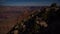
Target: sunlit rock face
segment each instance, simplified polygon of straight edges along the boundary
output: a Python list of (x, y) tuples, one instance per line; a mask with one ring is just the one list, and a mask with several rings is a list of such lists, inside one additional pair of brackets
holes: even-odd
[(41, 26), (48, 27), (48, 25), (45, 21), (41, 21), (40, 24)]

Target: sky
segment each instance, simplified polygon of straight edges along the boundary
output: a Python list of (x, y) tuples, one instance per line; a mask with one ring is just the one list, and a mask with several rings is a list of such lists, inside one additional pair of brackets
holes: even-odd
[(0, 0), (0, 5), (7, 6), (48, 6), (52, 4), (52, 3), (56, 3), (60, 6), (59, 2), (60, 4), (60, 0)]

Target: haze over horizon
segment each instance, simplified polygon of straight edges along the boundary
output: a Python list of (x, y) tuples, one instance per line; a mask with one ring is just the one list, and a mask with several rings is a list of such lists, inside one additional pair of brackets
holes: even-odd
[(0, 5), (5, 6), (49, 6), (53, 3), (57, 3), (60, 7), (60, 0), (0, 0)]

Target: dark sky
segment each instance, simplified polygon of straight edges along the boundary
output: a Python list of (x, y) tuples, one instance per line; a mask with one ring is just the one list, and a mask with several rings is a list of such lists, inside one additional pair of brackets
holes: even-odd
[(59, 6), (60, 4), (59, 5), (60, 1), (60, 0), (0, 0), (0, 5), (9, 6), (48, 6), (53, 3), (57, 3)]

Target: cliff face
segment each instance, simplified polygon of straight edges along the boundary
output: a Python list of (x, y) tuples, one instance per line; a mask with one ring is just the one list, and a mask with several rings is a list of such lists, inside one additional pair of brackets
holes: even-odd
[[(28, 17), (30, 13), (36, 11), (34, 7), (31, 9), (31, 7), (27, 7), (19, 6), (0, 6), (0, 34), (6, 34), (10, 29), (11, 31), (11, 29), (17, 22), (17, 18), (19, 23), (23, 18), (25, 18), (27, 15)], [(38, 9), (37, 6), (36, 8)], [(35, 11), (32, 11), (33, 10)]]

